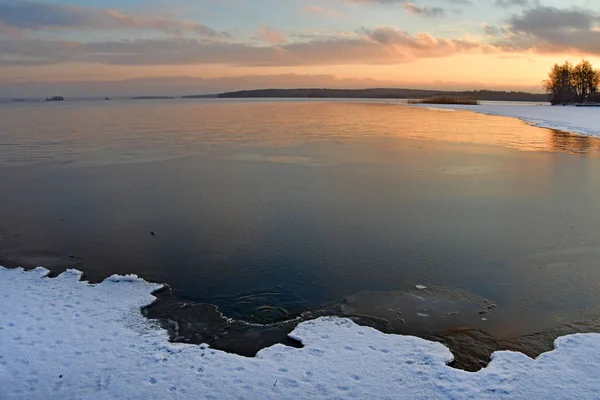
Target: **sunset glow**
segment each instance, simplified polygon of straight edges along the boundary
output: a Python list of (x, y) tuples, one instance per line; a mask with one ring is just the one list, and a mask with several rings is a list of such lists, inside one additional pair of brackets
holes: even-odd
[(35, 95), (41, 85), (61, 85), (68, 94), (87, 95), (95, 82), (112, 82), (116, 92), (137, 92), (138, 83), (117, 81), (145, 78), (145, 89), (159, 93), (171, 88), (173, 93), (210, 93), (215, 91), (265, 87), (368, 87), (391, 86), (450, 89), (491, 89), (541, 91), (540, 82), (554, 62), (577, 61), (583, 57), (600, 66), (600, 8), (585, 0), (576, 0), (567, 4), (556, 0), (539, 2), (523, 0), (428, 0), (409, 2), (398, 0), (225, 0), (141, 1), (58, 0), (44, 1), (0, 0), (0, 88), (4, 96)]

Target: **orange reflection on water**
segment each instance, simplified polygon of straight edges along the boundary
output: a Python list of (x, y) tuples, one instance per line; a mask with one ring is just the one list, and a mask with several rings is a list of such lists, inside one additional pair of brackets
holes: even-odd
[(405, 106), (392, 102), (322, 101), (237, 101), (212, 99), (208, 100), (189, 100), (82, 102), (59, 104), (11, 104), (0, 106), (0, 120), (5, 121), (2, 141), (8, 145), (0, 151), (0, 162), (35, 162), (52, 160), (59, 161), (77, 157), (87, 161), (94, 157), (107, 157), (109, 162), (133, 159), (158, 159), (199, 154), (209, 146), (229, 143), (262, 146), (292, 146), (302, 143), (320, 141), (347, 143), (373, 138), (400, 138), (500, 146), (526, 151), (545, 151), (600, 155), (600, 140), (531, 126), (517, 119), (490, 116), (464, 111), (445, 111)]
[(555, 130), (536, 127), (515, 118), (491, 116), (467, 111), (454, 111), (426, 109), (411, 109), (405, 117), (415, 118), (415, 126), (418, 121), (423, 121), (423, 128), (413, 132), (399, 132), (399, 136), (406, 137), (490, 145), (496, 145), (513, 148), (524, 151), (542, 151), (563, 152), (575, 154), (600, 154), (600, 140), (596, 138), (583, 136)]
[(271, 144), (287, 145), (298, 141), (329, 140), (353, 141), (366, 138), (393, 137), (501, 146), (527, 151), (541, 151), (564, 152), (576, 154), (600, 154), (600, 140), (559, 131), (535, 127), (515, 118), (489, 116), (466, 111), (453, 111), (411, 107), (390, 103), (367, 103), (336, 101), (296, 102), (245, 102), (225, 104), (221, 103), (211, 104), (207, 109), (216, 126), (227, 125), (225, 137), (231, 140), (237, 137), (240, 132), (244, 133), (243, 140), (266, 140)]

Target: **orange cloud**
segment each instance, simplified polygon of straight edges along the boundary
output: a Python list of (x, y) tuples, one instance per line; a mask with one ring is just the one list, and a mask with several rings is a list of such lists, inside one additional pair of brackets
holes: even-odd
[(285, 36), (264, 25), (254, 38), (270, 45), (268, 46), (226, 41), (203, 40), (179, 37), (160, 39), (141, 39), (125, 41), (81, 42), (76, 46), (65, 48), (60, 42), (35, 38), (22, 38), (0, 42), (0, 65), (42, 65), (73, 62), (99, 63), (113, 65), (161, 65), (194, 64), (220, 64), (236, 66), (301, 66), (324, 65), (391, 64), (403, 63), (420, 58), (445, 57), (455, 54), (472, 52), (477, 53), (498, 51), (494, 46), (472, 40), (438, 38), (424, 32), (413, 36), (404, 31), (390, 27), (381, 27), (373, 29), (361, 29), (352, 35), (317, 38), (306, 41), (288, 42)]
[(341, 13), (338, 11), (331, 9), (327, 9), (321, 6), (312, 4), (308, 4), (304, 9), (306, 13), (318, 15), (323, 15), (331, 17), (340, 17)]
[(255, 37), (255, 38), (263, 42), (274, 45), (285, 44), (287, 41), (286, 37), (280, 33), (270, 28), (266, 25), (262, 25)]

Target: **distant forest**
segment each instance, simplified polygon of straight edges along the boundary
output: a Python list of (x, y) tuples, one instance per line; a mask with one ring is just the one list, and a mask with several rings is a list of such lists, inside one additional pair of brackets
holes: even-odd
[[(516, 101), (539, 102), (547, 102), (549, 98), (548, 94), (538, 94), (522, 92), (514, 92), (483, 90), (477, 91), (450, 91), (403, 89), (383, 88), (375, 88), (373, 89), (273, 89), (249, 90), (223, 93), (215, 96), (219, 98), (364, 98), (387, 99), (418, 99), (439, 96), (451, 96), (472, 97), (478, 100), (489, 101)], [(207, 96), (184, 96), (187, 98), (198, 98)]]

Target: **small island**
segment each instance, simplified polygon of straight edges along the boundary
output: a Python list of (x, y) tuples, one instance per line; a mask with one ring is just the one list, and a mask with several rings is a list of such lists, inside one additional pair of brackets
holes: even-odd
[(50, 96), (52, 97), (48, 97), (44, 100), (47, 102), (52, 102), (63, 101), (65, 100), (63, 96)]

